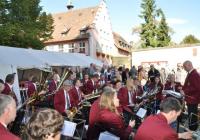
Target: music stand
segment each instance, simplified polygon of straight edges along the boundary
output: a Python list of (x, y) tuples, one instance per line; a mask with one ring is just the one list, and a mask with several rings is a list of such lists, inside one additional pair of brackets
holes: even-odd
[(143, 108), (141, 108), (137, 111), (136, 115), (141, 119), (144, 119), (145, 115), (146, 117), (147, 110)]
[(111, 133), (107, 131), (100, 133), (99, 139), (97, 140), (120, 140), (120, 138)]
[[(66, 136), (62, 135), (61, 140), (67, 140), (71, 139), (75, 140), (79, 140), (83, 139), (83, 136), (85, 128), (85, 122), (87, 121), (80, 119), (74, 119), (71, 121), (77, 125), (73, 125), (76, 127), (71, 129), (75, 129), (74, 134), (73, 136)], [(67, 120), (67, 118), (64, 119)], [(73, 126), (72, 124), (71, 126)]]
[[(198, 126), (200, 122), (199, 118), (200, 120), (200, 116), (196, 114), (192, 113), (189, 115), (189, 126), (196, 125), (197, 124)], [(197, 122), (196, 123), (192, 123), (192, 118), (193, 116), (197, 117)]]

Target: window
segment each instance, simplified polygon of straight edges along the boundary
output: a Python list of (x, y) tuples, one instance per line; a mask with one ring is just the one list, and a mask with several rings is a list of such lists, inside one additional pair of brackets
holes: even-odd
[(73, 53), (74, 52), (75, 44), (73, 43), (69, 45), (68, 52)]
[(63, 52), (64, 50), (63, 44), (59, 44), (59, 47), (58, 45), (59, 52)]
[(79, 52), (81, 53), (85, 53), (85, 42), (80, 42), (79, 45)]

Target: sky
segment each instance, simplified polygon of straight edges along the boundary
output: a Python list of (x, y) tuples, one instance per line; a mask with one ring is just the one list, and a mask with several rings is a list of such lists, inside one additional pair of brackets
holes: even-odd
[[(164, 12), (169, 26), (173, 29), (174, 33), (172, 35), (172, 41), (178, 43), (187, 35), (191, 34), (200, 39), (200, 23), (199, 4), (200, 0), (156, 0), (156, 4), (157, 8), (161, 8)], [(137, 34), (132, 35), (132, 29), (137, 26), (144, 21), (139, 17), (141, 10), (140, 4), (142, 0), (105, 0), (107, 5), (112, 25), (112, 30), (120, 34), (128, 41), (132, 41), (136, 42), (139, 39)], [(68, 0), (41, 0), (40, 4), (43, 8), (43, 11), (50, 13), (56, 13), (68, 11), (66, 7)], [(97, 6), (101, 0), (72, 0), (75, 9), (84, 8), (93, 6)]]

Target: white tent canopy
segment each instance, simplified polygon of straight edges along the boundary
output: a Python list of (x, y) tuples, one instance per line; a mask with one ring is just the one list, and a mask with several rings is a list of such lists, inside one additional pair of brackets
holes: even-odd
[(16, 48), (1, 46), (0, 47), (0, 64), (4, 65), (15, 66), (18, 68), (45, 68), (49, 66), (47, 65), (41, 61), (37, 58), (33, 56), (30, 56), (25, 50), (27, 49)]
[(53, 52), (38, 50), (29, 49), (15, 48), (10, 47), (0, 46), (0, 64), (16, 66), (18, 68), (46, 68), (50, 66), (76, 66), (87, 67), (92, 63), (96, 64), (97, 66), (101, 66), (104, 64), (103, 63), (89, 56), (83, 55), (85, 54), (73, 53), (67, 53)]
[(36, 57), (42, 61), (42, 62), (46, 63), (51, 66), (77, 66), (79, 63), (76, 62), (76, 60), (70, 59), (68, 57), (66, 58), (65, 59), (62, 53), (54, 52), (44, 51), (38, 50), (34, 50), (30, 49), (28, 50), (27, 50), (29, 54)]
[(90, 57), (86, 56), (82, 54), (74, 53), (67, 53), (53, 52), (47, 51), (35, 50), (29, 49), (27, 50), (29, 54), (36, 57), (42, 61), (43, 62), (51, 66), (74, 66), (89, 67), (90, 63), (94, 63), (98, 65), (98, 66), (102, 66), (102, 63), (100, 61), (93, 59)]

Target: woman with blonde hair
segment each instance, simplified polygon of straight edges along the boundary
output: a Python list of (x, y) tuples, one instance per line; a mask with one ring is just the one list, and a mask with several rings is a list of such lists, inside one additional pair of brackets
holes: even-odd
[(33, 114), (28, 123), (26, 126), (26, 140), (60, 140), (62, 125), (63, 127), (64, 120), (62, 116), (62, 115), (55, 110), (51, 109), (43, 109)]
[(128, 136), (133, 136), (134, 134), (132, 131), (132, 127), (136, 126), (135, 125), (135, 121), (130, 121), (128, 126), (126, 127), (122, 116), (120, 112), (118, 111), (119, 103), (119, 99), (117, 98), (117, 94), (115, 90), (113, 88), (107, 87), (104, 90), (104, 91), (100, 98), (99, 104), (100, 110), (98, 119), (98, 123), (99, 123), (102, 129), (109, 131), (112, 133), (113, 133), (119, 137), (120, 137), (121, 140), (126, 140), (130, 137)]

